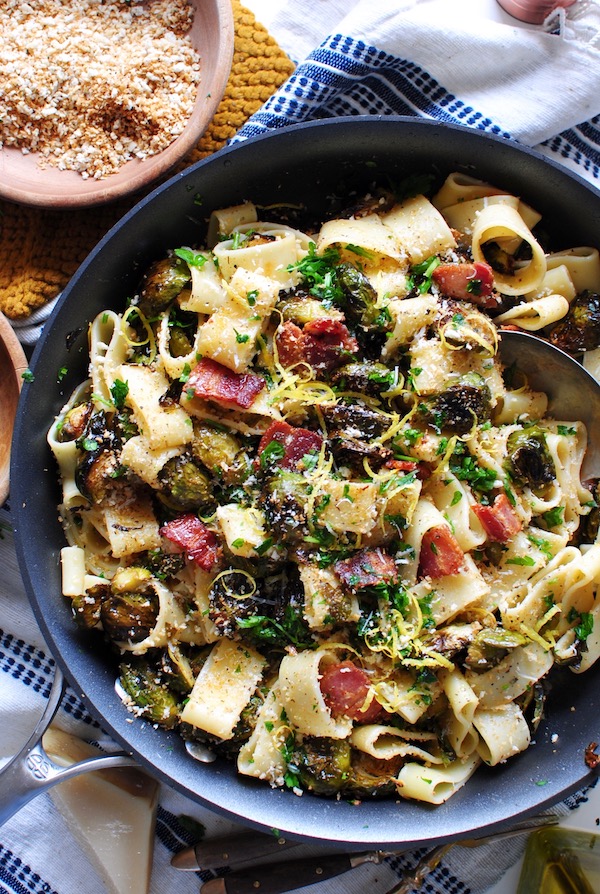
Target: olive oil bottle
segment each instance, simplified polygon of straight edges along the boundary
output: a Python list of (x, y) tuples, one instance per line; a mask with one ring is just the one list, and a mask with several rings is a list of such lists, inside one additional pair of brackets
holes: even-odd
[(587, 832), (558, 827), (538, 830), (529, 836), (518, 887), (517, 894), (598, 894), (600, 890), (600, 836)]

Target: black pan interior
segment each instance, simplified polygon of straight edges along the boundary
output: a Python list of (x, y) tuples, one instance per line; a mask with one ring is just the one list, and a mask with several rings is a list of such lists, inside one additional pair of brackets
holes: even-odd
[[(541, 212), (555, 249), (581, 244), (600, 246), (600, 194), (575, 176), (514, 143), (462, 127), (406, 118), (357, 117), (301, 125), (230, 147), (180, 173), (143, 200), (109, 232), (72, 278), (37, 346), (31, 364), (34, 381), (23, 388), (12, 449), (11, 502), (15, 519), (18, 557), (27, 592), (50, 649), (72, 685), (104, 727), (155, 776), (206, 806), (256, 828), (279, 830), (303, 839), (317, 839), (338, 846), (386, 845), (400, 848), (433, 840), (451, 840), (473, 830), (495, 827), (554, 802), (592, 779), (583, 759), (586, 745), (599, 738), (600, 688), (595, 670), (577, 677), (567, 671), (560, 672), (534, 746), (502, 767), (482, 770), (446, 804), (436, 807), (405, 801), (365, 802), (359, 806), (278, 790), (236, 775), (233, 765), (223, 762), (201, 765), (188, 756), (179, 737), (132, 719), (114, 693), (114, 663), (108, 654), (75, 626), (60, 590), (59, 550), (65, 544), (56, 511), (59, 494), (53, 460), (45, 440), (47, 429), (77, 383), (87, 376), (87, 323), (105, 307), (120, 309), (148, 263), (169, 248), (202, 242), (210, 211), (249, 199), (262, 206), (283, 202), (304, 204), (317, 219), (341, 196), (353, 190), (359, 193), (375, 179), (386, 186), (414, 173), (432, 174), (437, 184), (451, 171), (462, 171), (516, 192)], [(67, 375), (58, 383), (58, 371), (66, 366)]]

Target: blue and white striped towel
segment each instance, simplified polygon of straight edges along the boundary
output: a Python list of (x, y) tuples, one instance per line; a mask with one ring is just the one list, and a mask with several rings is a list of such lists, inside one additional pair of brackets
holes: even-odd
[[(492, 0), (362, 0), (342, 5), (351, 10), (299, 64), (291, 77), (241, 129), (234, 141), (311, 119), (348, 115), (383, 114), (416, 115), (469, 126), (524, 143), (560, 162), (600, 187), (600, 5), (597, 0), (580, 0), (567, 10), (558, 9), (546, 19), (545, 27), (528, 28), (501, 11)], [(334, 3), (316, 1), (313, 16), (305, 4), (287, 4), (268, 27), (293, 59), (295, 49), (306, 45), (308, 33), (318, 34)]]

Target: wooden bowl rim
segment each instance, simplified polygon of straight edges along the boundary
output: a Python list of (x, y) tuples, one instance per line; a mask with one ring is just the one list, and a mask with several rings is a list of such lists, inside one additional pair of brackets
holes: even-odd
[[(0, 148), (0, 197), (19, 204), (58, 209), (91, 207), (114, 201), (148, 186), (167, 173), (190, 152), (207, 129), (224, 94), (231, 70), (234, 46), (234, 21), (231, 0), (187, 0), (195, 9), (192, 39), (201, 57), (201, 77), (192, 114), (182, 133), (164, 150), (144, 160), (133, 159), (125, 163), (117, 172), (99, 180), (83, 179), (79, 173), (71, 170), (62, 171), (50, 165), (42, 168), (38, 166), (38, 153), (24, 153), (16, 148)], [(203, 60), (206, 60), (207, 81), (203, 76)]]
[[(2, 382), (7, 381), (9, 391), (0, 396), (0, 506), (4, 503), (9, 491), (10, 448), (18, 401), (23, 380), (22, 376), (29, 364), (23, 349), (8, 319), (0, 311), (0, 378)], [(2, 368), (7, 360), (7, 369)]]

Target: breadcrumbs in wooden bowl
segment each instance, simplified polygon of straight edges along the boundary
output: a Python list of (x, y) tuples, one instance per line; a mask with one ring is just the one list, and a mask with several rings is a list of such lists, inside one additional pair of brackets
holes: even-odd
[(22, 377), (27, 368), (27, 360), (23, 350), (7, 318), (0, 312), (0, 506), (4, 503), (9, 493), (9, 473), (11, 441), (17, 406), (22, 383)]
[(55, 208), (82, 207), (103, 204), (144, 188), (171, 170), (195, 146), (209, 124), (226, 88), (233, 56), (233, 16), (230, 0), (27, 0), (9, 0), (0, 5), (0, 196), (15, 202)]

